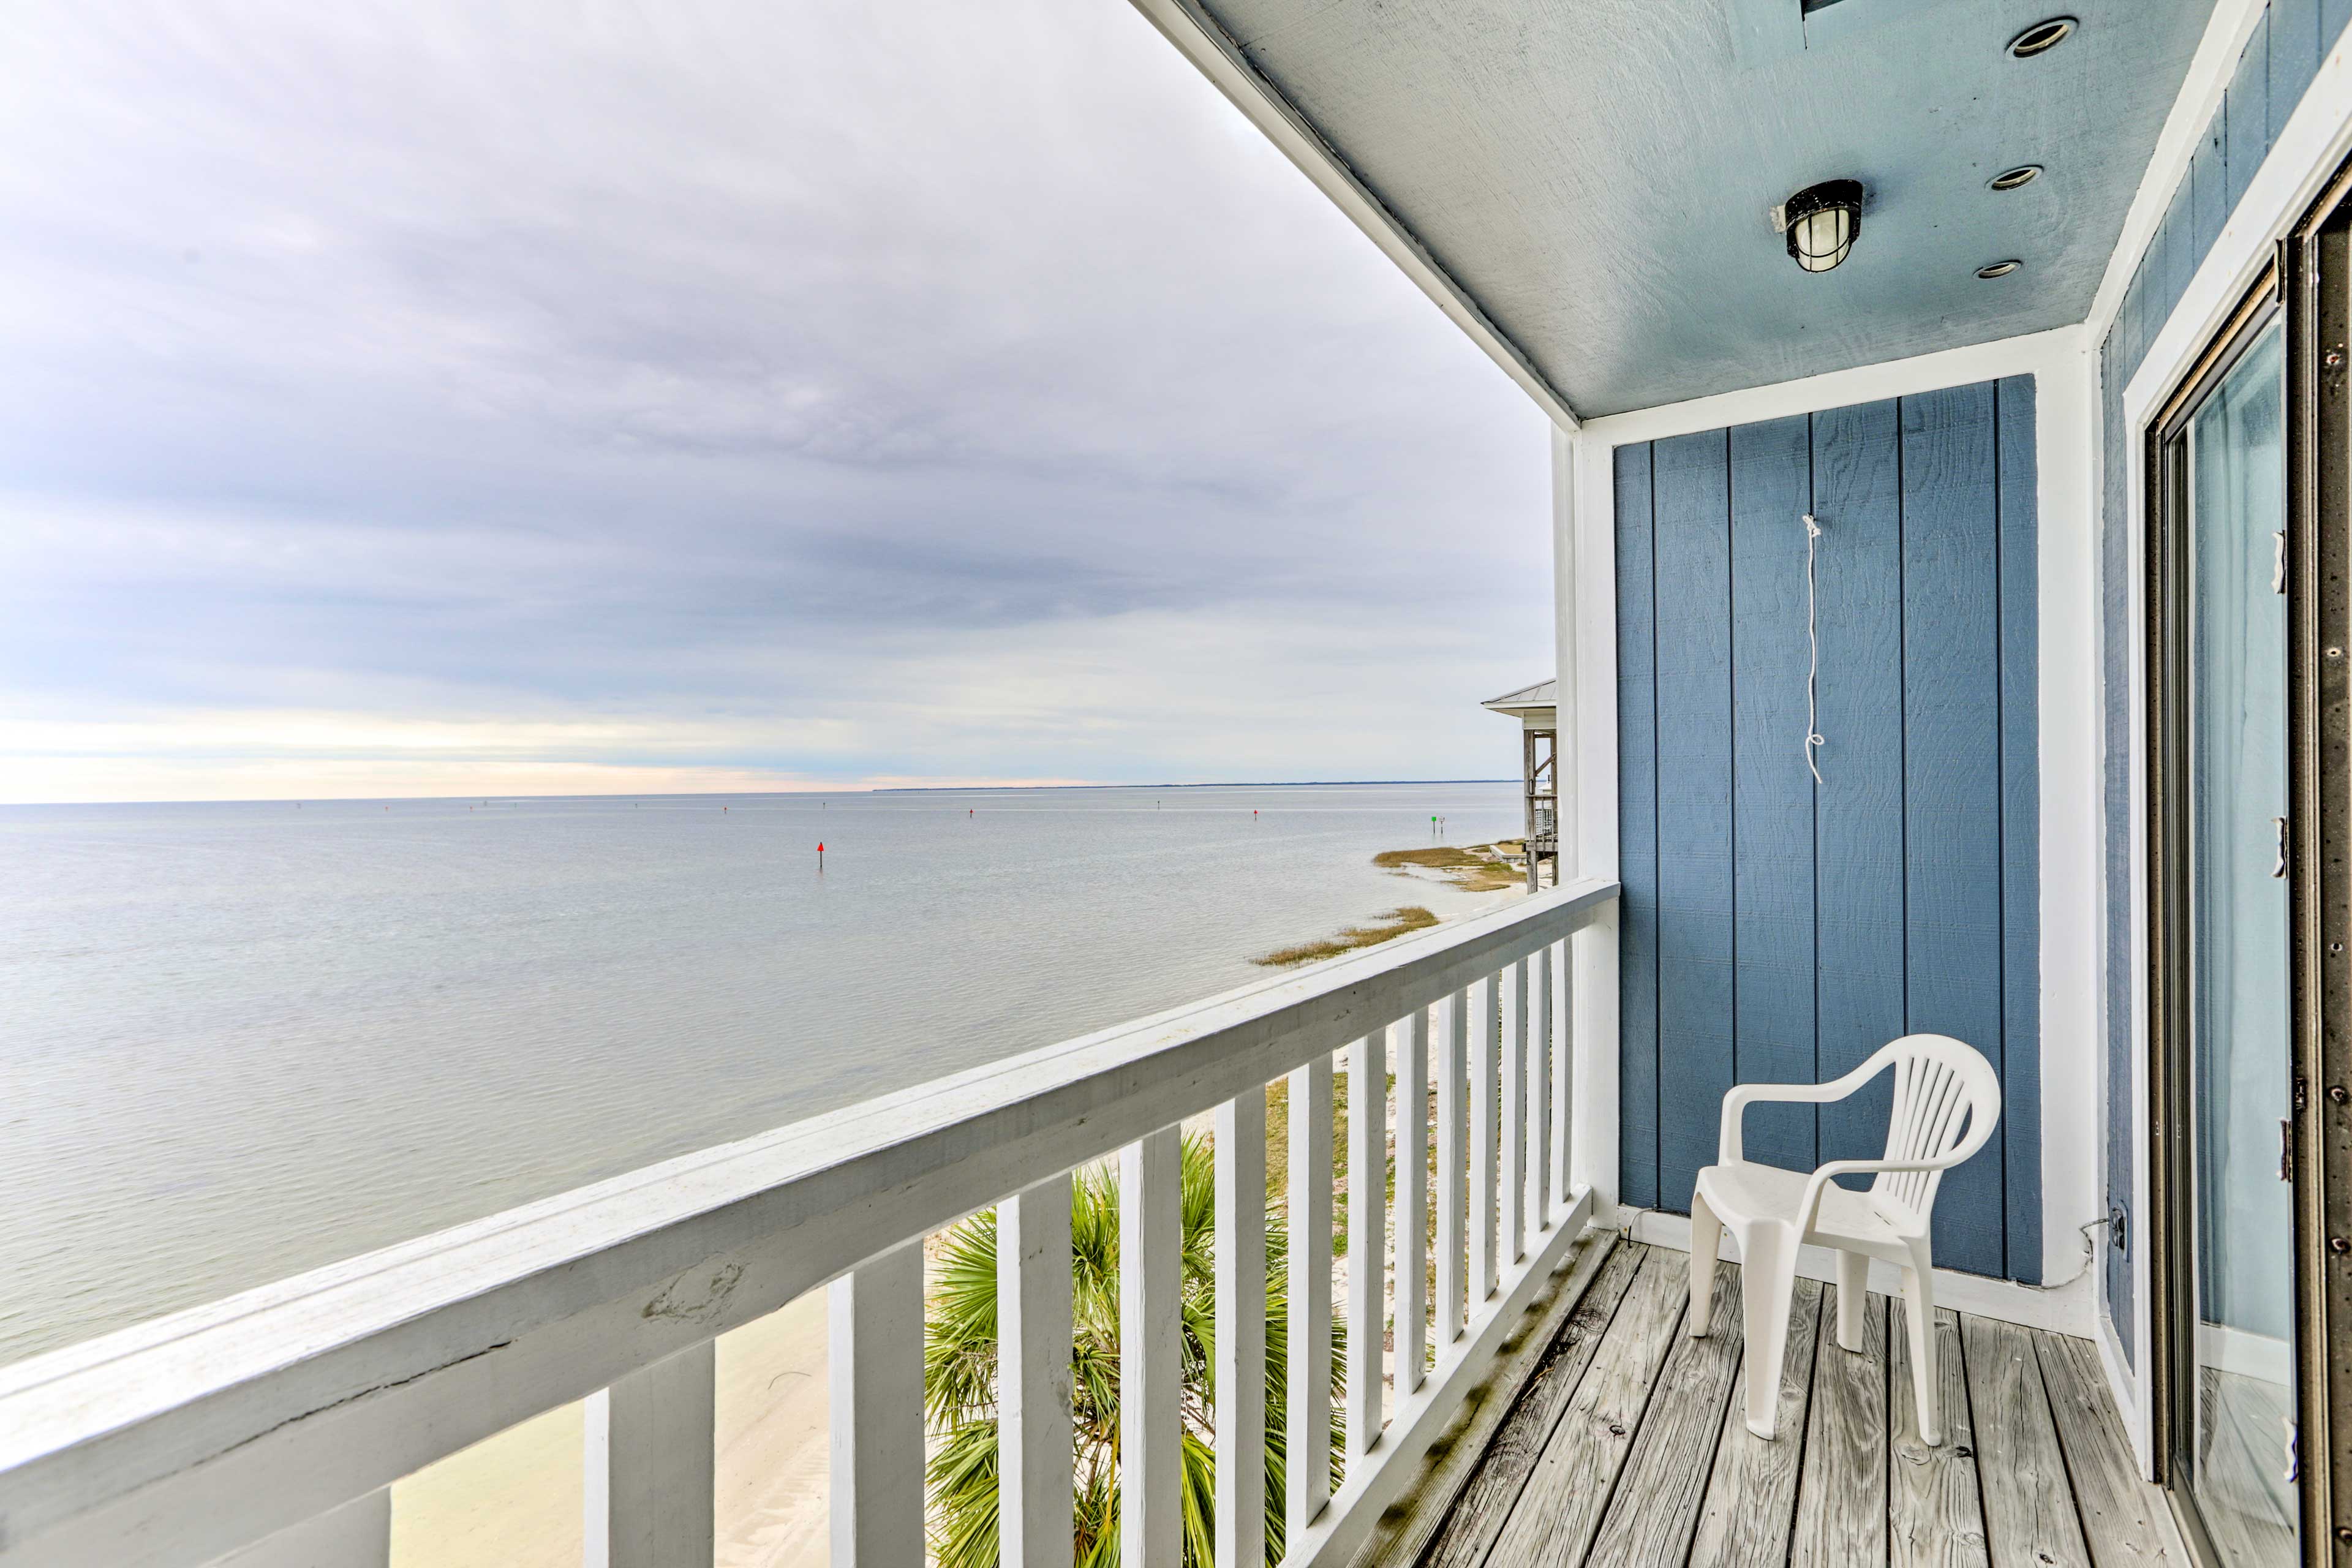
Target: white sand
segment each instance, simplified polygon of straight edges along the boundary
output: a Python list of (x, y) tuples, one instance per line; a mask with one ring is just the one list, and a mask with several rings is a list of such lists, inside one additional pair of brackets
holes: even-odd
[[(827, 1556), (827, 1479), (824, 1296), (819, 1291), (717, 1341), (717, 1568), (821, 1568)], [(398, 1482), (394, 1489), (393, 1557), (394, 1568), (578, 1568), (583, 1547), (583, 1408), (575, 1404), (528, 1421)]]

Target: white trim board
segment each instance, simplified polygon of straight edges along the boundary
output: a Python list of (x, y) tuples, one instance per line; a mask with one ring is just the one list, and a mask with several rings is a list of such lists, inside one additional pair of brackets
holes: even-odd
[(1608, 451), (1618, 446), (1921, 393), (2022, 374), (2041, 374), (2060, 370), (2079, 359), (2091, 342), (2078, 325), (2009, 338), (1590, 419), (1579, 433), (1579, 447), (1590, 453), (1597, 445), (1603, 476), (1608, 474)]
[[(2087, 1338), (2094, 1334), (2093, 1300), (2087, 1273), (2059, 1289), (2044, 1290), (1982, 1276), (1938, 1268), (1931, 1271), (1936, 1305), (2026, 1327)], [(1688, 1253), (1690, 1247), (1689, 1217), (1654, 1210), (1625, 1211), (1620, 1219), (1630, 1222), (1632, 1240)], [(1807, 1245), (1799, 1248), (1797, 1271), (1800, 1277), (1835, 1283), (1837, 1253), (1830, 1248)], [(1875, 1258), (1870, 1265), (1869, 1289), (1887, 1296), (1900, 1293), (1900, 1277), (1895, 1266)], [(1741, 1261), (1727, 1230), (1719, 1244), (1719, 1257), (1727, 1261)]]
[[(2040, 875), (2043, 1278), (2065, 1279), (2080, 1265), (2080, 1226), (2105, 1214), (2097, 1163), (2105, 1136), (2105, 1096), (2097, 1047), (2104, 926), (2098, 922), (2104, 860), (2098, 648), (2097, 385), (2093, 341), (2076, 326), (1589, 420), (1565, 446), (1575, 470), (1568, 517), (1557, 520), (1576, 554), (1574, 621), (1580, 713), (1578, 760), (1581, 873), (1618, 877), (1613, 449), (1617, 446), (2027, 374), (2036, 380)], [(1617, 1190), (1616, 1130), (1580, 1125), (1580, 1146), (1610, 1166), (1587, 1173), (1608, 1219)], [(1578, 945), (1615, 975), (1616, 924), (1588, 926)], [(1614, 996), (1606, 1014), (1579, 1013), (1580, 1039), (1617, 1039)]]

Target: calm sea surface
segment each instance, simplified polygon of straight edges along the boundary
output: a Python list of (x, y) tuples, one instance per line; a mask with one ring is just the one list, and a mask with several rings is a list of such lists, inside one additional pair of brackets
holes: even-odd
[(1458, 844), (1517, 832), (1515, 784), (1432, 784), (362, 803), (0, 807), (0, 1281), (1, 1363), (868, 1096), (1226, 989), (1264, 974), (1248, 959), (1405, 902), (1454, 917), (1498, 900), (1374, 869), (1374, 851), (1429, 843), (1433, 813)]

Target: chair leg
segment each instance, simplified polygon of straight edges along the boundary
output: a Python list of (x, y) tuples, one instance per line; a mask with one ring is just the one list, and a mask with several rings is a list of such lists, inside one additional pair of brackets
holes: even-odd
[(1903, 1279), (1919, 1438), (1928, 1448), (1939, 1446), (1941, 1441), (1937, 1394), (1936, 1337), (1934, 1331), (1935, 1310), (1931, 1279), (1927, 1268), (1905, 1268)]
[(1745, 1420), (1748, 1430), (1768, 1441), (1775, 1437), (1776, 1406), (1790, 1321), (1797, 1247), (1795, 1237), (1780, 1226), (1758, 1226), (1746, 1232), (1743, 1258), (1743, 1303), (1745, 1335)]
[(1706, 1338), (1711, 1316), (1711, 1304), (1722, 1226), (1701, 1194), (1693, 1194), (1689, 1258), (1689, 1298), (1687, 1331), (1691, 1337)]
[(1864, 1340), (1869, 1257), (1865, 1254), (1846, 1250), (1838, 1251), (1836, 1334), (1841, 1350), (1857, 1353), (1864, 1348)]

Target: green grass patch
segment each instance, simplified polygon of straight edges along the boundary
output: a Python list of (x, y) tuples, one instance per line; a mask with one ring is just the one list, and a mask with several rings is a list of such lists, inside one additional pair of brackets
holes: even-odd
[(1438, 924), (1438, 918), (1425, 907), (1403, 906), (1375, 917), (1377, 923), (1345, 928), (1333, 938), (1281, 949), (1252, 960), (1256, 965), (1286, 967), (1334, 957), (1378, 944)]
[(1506, 858), (1506, 853), (1520, 849), (1520, 845), (1494, 844), (1465, 847), (1442, 846), (1380, 852), (1373, 857), (1374, 866), (1401, 873), (1410, 868), (1444, 872), (1456, 886), (1470, 891), (1498, 891), (1523, 884), (1524, 871)]

